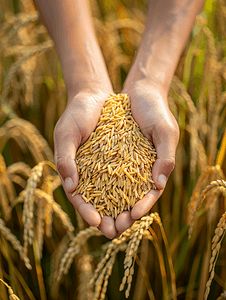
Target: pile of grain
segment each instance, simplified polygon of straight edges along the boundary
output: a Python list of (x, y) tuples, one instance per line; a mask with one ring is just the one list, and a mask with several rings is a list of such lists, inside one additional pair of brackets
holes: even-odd
[(117, 95), (110, 95), (106, 101), (101, 114), (100, 119), (95, 130), (90, 136), (88, 140), (78, 149), (76, 156), (79, 174), (79, 184), (74, 194), (81, 194), (84, 200), (93, 204), (102, 217), (107, 214), (115, 218), (123, 211), (128, 210), (151, 189), (156, 189), (152, 177), (152, 166), (155, 161), (156, 153), (154, 148), (141, 132), (131, 113), (129, 96), (125, 94), (119, 94)]

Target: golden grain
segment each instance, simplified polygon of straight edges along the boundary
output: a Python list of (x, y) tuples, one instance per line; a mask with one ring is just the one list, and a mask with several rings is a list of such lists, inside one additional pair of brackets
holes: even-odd
[(48, 194), (44, 191), (36, 188), (35, 193), (34, 191), (35, 198), (36, 196), (35, 201), (42, 199), (47, 202), (47, 203), (52, 205), (52, 208), (54, 212), (59, 218), (64, 226), (67, 230), (67, 234), (71, 237), (71, 239), (75, 236), (73, 235), (74, 229), (74, 227), (71, 222), (70, 218), (68, 217), (67, 213), (65, 213), (59, 204), (55, 201), (54, 202), (53, 196), (52, 196)]
[(63, 274), (67, 274), (68, 271), (70, 267), (74, 257), (80, 250), (81, 248), (90, 237), (95, 236), (99, 236), (103, 234), (96, 228), (94, 227), (90, 227), (86, 229), (81, 231), (75, 236), (71, 242), (67, 251), (64, 255), (61, 260), (57, 279), (58, 281), (62, 278)]
[[(219, 255), (220, 247), (221, 249), (221, 244), (225, 234), (226, 226), (226, 212), (225, 212), (219, 221), (215, 230), (215, 234), (212, 240), (212, 253), (209, 264), (209, 269), (210, 275), (208, 280), (206, 284), (206, 288), (205, 292), (204, 299), (207, 300), (210, 289), (210, 286), (214, 277), (215, 269), (216, 262)], [(213, 183), (212, 186), (208, 189), (213, 188), (214, 185), (215, 187), (217, 183), (215, 183), (215, 186)], [(221, 184), (219, 181), (218, 184)], [(226, 185), (225, 183), (225, 187), (226, 189)]]
[(20, 300), (20, 298), (16, 295), (15, 295), (13, 290), (4, 280), (0, 278), (0, 281), (8, 288), (9, 298), (11, 300)]
[[(112, 268), (112, 264), (118, 251), (122, 251), (126, 250), (126, 255), (124, 261), (124, 275), (119, 289), (120, 291), (124, 289), (126, 282), (127, 284), (126, 295), (124, 295), (128, 298), (131, 287), (132, 277), (134, 273), (134, 266), (136, 253), (138, 249), (141, 240), (143, 236), (151, 235), (149, 228), (153, 221), (158, 222), (156, 223), (161, 224), (161, 219), (157, 213), (153, 213), (148, 216), (144, 216), (139, 220), (135, 222), (132, 226), (122, 233), (120, 237), (104, 245), (103, 250), (105, 250), (105, 254), (97, 266), (95, 270), (92, 278), (90, 282), (91, 285), (95, 284), (95, 295), (94, 299), (98, 299), (101, 292), (105, 291), (105, 287), (108, 285), (104, 279), (104, 275), (108, 281), (108, 274), (106, 274), (108, 268)], [(127, 240), (130, 243), (126, 244)]]
[[(6, 144), (7, 140), (11, 138), (16, 140), (20, 146), (22, 140), (23, 142), (22, 147), (25, 143), (25, 150), (26, 148), (26, 144), (29, 149), (32, 155), (37, 163), (46, 159), (53, 162), (53, 153), (50, 147), (47, 142), (42, 136), (35, 126), (29, 122), (23, 119), (17, 118), (7, 121), (0, 129), (0, 138), (4, 138), (4, 142), (3, 146)], [(3, 150), (2, 144), (0, 149)]]
[(42, 175), (43, 167), (44, 163), (46, 162), (42, 162), (37, 165), (32, 169), (31, 174), (27, 182), (27, 186), (25, 190), (26, 192), (24, 196), (24, 206), (22, 220), (24, 224), (24, 250), (27, 254), (27, 250), (28, 244), (32, 244), (33, 236), (34, 215), (34, 196), (35, 190), (40, 179)]
[[(196, 219), (197, 213), (199, 210), (209, 192), (216, 188), (221, 187), (223, 187), (225, 191), (226, 187), (226, 181), (224, 180), (215, 180), (217, 181), (213, 181), (204, 189), (203, 190), (199, 197), (196, 200), (196, 202), (190, 214), (189, 223), (190, 227), (189, 228), (189, 238), (190, 238), (193, 231), (194, 224)], [(212, 201), (214, 200), (213, 198)]]
[(30, 269), (32, 268), (28, 257), (27, 257), (26, 253), (23, 248), (16, 236), (12, 234), (11, 230), (5, 226), (4, 220), (0, 219), (0, 230), (1, 232), (8, 241), (10, 241), (10, 242), (15, 250), (17, 250), (22, 260), (24, 260), (25, 264), (28, 269)]
[[(148, 140), (144, 137), (132, 116), (130, 108), (130, 100), (127, 94), (109, 95), (103, 108), (97, 127), (86, 142), (78, 149), (76, 158), (80, 177), (78, 186), (74, 194), (81, 194), (83, 198), (86, 202), (91, 202), (97, 208), (101, 215), (111, 215), (114, 219), (121, 211), (128, 210), (151, 189), (155, 188), (151, 172), (152, 166), (155, 160), (156, 153), (155, 150)], [(91, 180), (93, 184), (91, 189), (86, 188)], [(93, 162), (93, 148), (96, 152), (96, 158)], [(137, 142), (131, 145), (131, 136)], [(133, 157), (137, 158), (134, 161)], [(102, 199), (104, 199), (104, 206)]]
[(219, 165), (215, 165), (217, 166), (208, 166), (204, 168), (201, 174), (193, 191), (192, 195), (190, 199), (188, 211), (188, 223), (190, 227), (189, 230), (189, 237), (190, 239), (193, 229), (194, 223), (196, 218), (197, 208), (199, 202), (200, 196), (203, 186), (207, 185), (210, 182), (211, 178), (216, 179), (225, 179), (225, 177), (222, 170)]
[(92, 268), (92, 262), (93, 258), (92, 255), (88, 254), (84, 254), (79, 260), (78, 263), (78, 267), (80, 271), (79, 277), (78, 294), (78, 299), (83, 300), (92, 300), (93, 298), (93, 292), (90, 285), (88, 284), (92, 276), (93, 271)]

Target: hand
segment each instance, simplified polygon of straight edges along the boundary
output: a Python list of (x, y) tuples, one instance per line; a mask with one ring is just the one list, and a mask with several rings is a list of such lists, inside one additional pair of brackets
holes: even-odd
[(136, 203), (130, 212), (124, 212), (119, 215), (116, 221), (116, 228), (118, 232), (122, 232), (128, 228), (135, 220), (133, 219), (138, 219), (145, 215), (152, 207), (161, 195), (165, 187), (167, 180), (175, 165), (175, 153), (179, 138), (179, 130), (178, 125), (168, 106), (167, 99), (167, 91), (164, 90), (156, 86), (152, 86), (146, 82), (141, 80), (136, 83), (131, 84), (127, 84), (121, 93), (126, 93), (129, 95), (131, 102), (131, 109), (133, 117), (138, 124), (144, 136), (154, 143), (157, 153), (157, 158), (153, 166), (152, 173), (152, 177), (158, 190), (152, 190)]
[(100, 215), (91, 203), (87, 203), (82, 199), (81, 195), (72, 196), (73, 193), (78, 185), (79, 177), (75, 161), (76, 152), (79, 146), (85, 142), (94, 130), (98, 122), (104, 102), (112, 91), (104, 92), (98, 92), (90, 90), (89, 92), (80, 92), (74, 97), (68, 99), (68, 104), (63, 114), (57, 123), (54, 133), (55, 162), (57, 170), (61, 178), (62, 184), (68, 198), (75, 208), (89, 225), (96, 226), (101, 230), (103, 234), (110, 238), (114, 238), (117, 234), (115, 227), (115, 223), (112, 217), (105, 216), (101, 219)]

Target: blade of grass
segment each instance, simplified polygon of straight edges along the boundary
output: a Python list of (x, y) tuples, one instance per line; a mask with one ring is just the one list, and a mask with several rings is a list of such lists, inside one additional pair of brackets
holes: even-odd
[[(2, 286), (0, 290), (1, 290), (1, 294), (2, 300), (8, 300), (8, 296), (7, 291), (5, 287), (6, 286)], [(2, 258), (0, 254), (0, 278), (3, 278), (3, 274), (2, 269), (3, 271), (2, 264)], [(1, 254), (3, 249), (3, 248), (1, 245)]]
[(216, 165), (219, 165), (221, 167), (223, 163), (225, 157), (226, 151), (226, 129), (225, 129), (223, 137), (221, 143), (220, 148), (218, 152), (216, 161)]
[[(198, 250), (197, 253), (194, 258), (190, 274), (190, 276), (187, 289), (186, 292), (186, 296), (185, 300), (190, 300), (194, 299), (194, 290), (199, 267), (200, 266), (200, 262), (202, 254), (202, 252), (200, 250), (203, 250), (201, 249)], [(202, 246), (198, 248), (201, 248), (203, 246), (201, 245), (199, 246)]]
[(40, 258), (38, 244), (36, 236), (35, 236), (33, 240), (33, 248), (35, 261), (35, 265), (37, 276), (39, 288), (40, 294), (40, 299), (43, 300), (47, 300), (46, 294), (44, 281), (42, 269), (40, 261)]
[(206, 287), (206, 283), (208, 278), (209, 272), (209, 263), (211, 255), (211, 240), (209, 237), (209, 241), (207, 243), (206, 247), (207, 251), (206, 251), (204, 256), (202, 268), (201, 272), (200, 279), (199, 289), (198, 296), (197, 300), (203, 300), (204, 296), (204, 294)]
[[(2, 254), (10, 265), (13, 271), (17, 277), (22, 287), (23, 287), (27, 294), (30, 300), (36, 300), (33, 294), (27, 284), (24, 278), (18, 270), (15, 265), (11, 259), (9, 255), (9, 252), (3, 247), (1, 247), (1, 250)], [(8, 300), (8, 296), (7, 299)]]
[[(167, 276), (164, 259), (163, 254), (160, 247), (158, 239), (153, 229), (149, 225), (149, 232), (150, 230), (152, 237), (153, 235), (153, 239), (152, 241), (154, 246), (156, 250), (157, 255), (159, 260), (159, 264), (162, 280), (163, 298), (164, 299), (168, 299), (169, 292), (168, 289), (167, 280)], [(148, 237), (149, 239), (149, 236)]]
[(150, 282), (146, 271), (141, 262), (141, 261), (137, 255), (135, 255), (135, 259), (137, 264), (139, 267), (145, 283), (149, 297), (150, 300), (155, 300), (155, 298)]
[(165, 245), (169, 266), (171, 277), (172, 292), (173, 296), (173, 300), (175, 300), (177, 299), (176, 282), (176, 278), (171, 255), (170, 250), (167, 239), (162, 223), (159, 223), (159, 225), (163, 239)]
[[(138, 270), (137, 278), (136, 279), (135, 288), (133, 294), (133, 299), (135, 300), (137, 299), (142, 300), (146, 299), (145, 283), (143, 274), (141, 270)], [(146, 272), (147, 277), (149, 275), (146, 270), (147, 270), (148, 264), (148, 254), (149, 242), (147, 239), (143, 239), (141, 243), (140, 258), (141, 256), (140, 263)], [(150, 269), (150, 266), (149, 267)]]

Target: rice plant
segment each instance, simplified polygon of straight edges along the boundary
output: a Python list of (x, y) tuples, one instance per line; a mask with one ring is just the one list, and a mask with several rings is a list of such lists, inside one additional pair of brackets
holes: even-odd
[[(137, 221), (117, 238), (111, 241), (107, 240), (98, 229), (87, 225), (66, 198), (53, 163), (53, 132), (55, 124), (65, 109), (67, 96), (60, 66), (54, 45), (45, 28), (39, 21), (37, 12), (31, 0), (1, 1), (0, 8), (0, 187), (0, 299), (66, 299), (79, 299), (83, 300), (100, 299), (162, 299), (180, 300), (225, 299), (226, 281), (225, 264), (226, 192), (225, 176), (226, 172), (226, 32), (226, 5), (224, 0), (208, 0), (199, 16), (179, 62), (168, 96), (169, 106), (180, 126), (180, 139), (176, 156), (176, 165), (163, 194), (150, 213)], [(97, 38), (101, 47), (115, 92), (119, 94), (141, 39), (145, 20), (146, 2), (142, 0), (136, 1), (108, 1), (90, 0), (90, 6)]]

